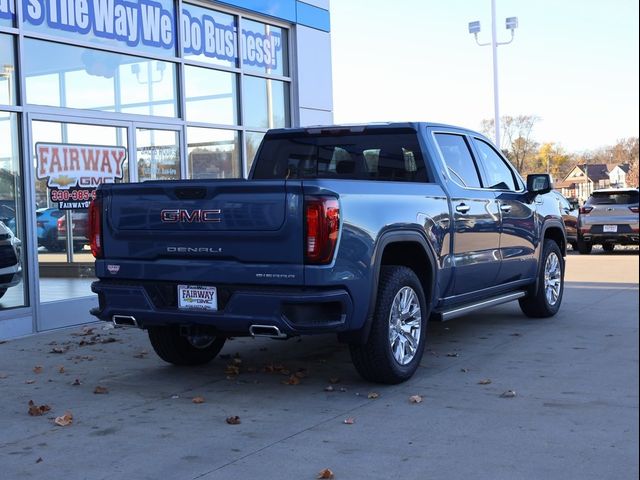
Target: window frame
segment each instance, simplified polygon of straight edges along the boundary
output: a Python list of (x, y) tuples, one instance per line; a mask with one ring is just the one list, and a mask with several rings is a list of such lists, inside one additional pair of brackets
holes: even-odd
[[(466, 132), (462, 132), (453, 130), (442, 130), (438, 129), (431, 132), (433, 141), (435, 145), (442, 163), (446, 177), (459, 187), (469, 190), (492, 190), (485, 187), (483, 183), (484, 181), (480, 169), (481, 168), (476, 159), (475, 151), (470, 144), (469, 137)], [(480, 186), (478, 187), (474, 186), (462, 185), (460, 183), (452, 174), (443, 152), (437, 139), (438, 134), (453, 135), (462, 137), (467, 147), (477, 175)], [(464, 181), (461, 177), (459, 180)]]
[(500, 159), (511, 174), (515, 189), (493, 188), (484, 185), (482, 189), (499, 192), (524, 193), (526, 190), (525, 183), (517, 171), (505, 157), (488, 140), (477, 135), (471, 135), (470, 138), (474, 154), (476, 158), (476, 163), (481, 171), (483, 186), (489, 178), (486, 167), (479, 150), (476, 145), (476, 141), (480, 141), (486, 144), (497, 156)]

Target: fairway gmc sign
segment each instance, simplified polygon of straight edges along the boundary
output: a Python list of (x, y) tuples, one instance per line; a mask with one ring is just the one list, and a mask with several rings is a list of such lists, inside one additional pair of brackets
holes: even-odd
[(87, 208), (91, 199), (95, 197), (95, 190), (101, 183), (112, 183), (123, 178), (123, 172), (122, 167), (127, 155), (125, 147), (72, 144), (46, 143), (36, 143), (36, 175), (39, 180), (47, 180), (50, 200), (58, 205), (59, 209), (78, 209)]

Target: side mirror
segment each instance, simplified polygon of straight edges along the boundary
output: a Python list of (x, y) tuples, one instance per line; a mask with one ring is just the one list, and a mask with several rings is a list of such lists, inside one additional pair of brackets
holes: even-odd
[(553, 189), (553, 185), (551, 177), (549, 174), (531, 174), (527, 176), (527, 189), (531, 197), (535, 197), (537, 195), (544, 194), (549, 192)]

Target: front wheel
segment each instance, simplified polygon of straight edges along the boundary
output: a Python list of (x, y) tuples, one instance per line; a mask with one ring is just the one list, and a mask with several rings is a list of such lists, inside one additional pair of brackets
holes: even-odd
[(556, 314), (560, 307), (563, 295), (564, 287), (564, 260), (558, 244), (552, 240), (548, 239), (544, 241), (541, 263), (541, 267), (538, 276), (538, 280), (535, 288), (530, 290), (529, 294), (525, 297), (519, 300), (520, 307), (525, 315), (536, 318), (550, 317)]
[(395, 384), (408, 380), (416, 372), (422, 357), (425, 345), (428, 311), (422, 286), (416, 274), (409, 268), (402, 266), (382, 266), (375, 309), (370, 333), (365, 344), (350, 344), (351, 357), (355, 367), (362, 377), (370, 381), (388, 384)]
[(187, 336), (181, 335), (179, 327), (175, 326), (164, 326), (160, 327), (149, 327), (148, 332), (149, 338), (153, 348), (160, 358), (169, 363), (181, 366), (189, 366), (206, 364), (216, 357), (224, 345), (227, 337), (217, 337), (206, 335), (197, 335)]

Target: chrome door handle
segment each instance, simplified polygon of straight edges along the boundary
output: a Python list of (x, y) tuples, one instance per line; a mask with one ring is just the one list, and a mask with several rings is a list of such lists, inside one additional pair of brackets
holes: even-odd
[(470, 210), (470, 206), (467, 205), (463, 203), (456, 206), (456, 211), (460, 213), (466, 213)]
[(511, 205), (503, 204), (500, 205), (500, 210), (505, 213), (509, 213), (510, 212), (512, 208)]

